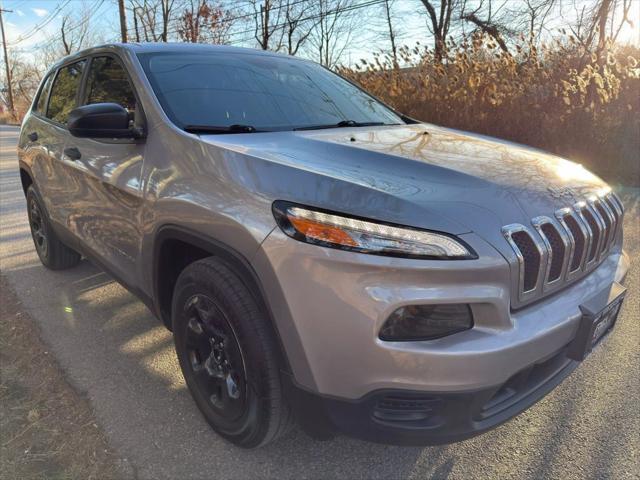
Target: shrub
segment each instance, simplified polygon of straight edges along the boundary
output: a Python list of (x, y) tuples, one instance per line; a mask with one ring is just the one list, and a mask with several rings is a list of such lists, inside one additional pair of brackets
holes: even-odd
[(372, 62), (362, 61), (354, 68), (341, 68), (340, 73), (362, 85), (365, 89), (405, 114), (424, 121), (503, 138), (541, 148), (578, 161), (610, 181), (638, 185), (640, 164), (640, 69), (638, 48), (609, 45), (600, 53), (590, 52), (569, 36), (538, 47), (521, 39), (511, 52), (502, 51), (492, 39), (481, 35), (474, 35), (457, 44), (450, 41), (446, 58), (441, 62), (435, 62), (432, 51), (418, 45), (412, 49), (405, 47), (400, 50), (401, 61), (405, 68), (394, 68), (391, 56), (378, 54)]

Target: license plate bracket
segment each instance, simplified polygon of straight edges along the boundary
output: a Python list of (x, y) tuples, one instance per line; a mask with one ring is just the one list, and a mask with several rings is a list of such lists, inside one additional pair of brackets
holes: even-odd
[(589, 354), (593, 348), (615, 325), (627, 289), (615, 281), (611, 285), (596, 295), (580, 306), (582, 316), (579, 322), (579, 326), (574, 340), (570, 343), (567, 354), (569, 358), (579, 361), (584, 360)]

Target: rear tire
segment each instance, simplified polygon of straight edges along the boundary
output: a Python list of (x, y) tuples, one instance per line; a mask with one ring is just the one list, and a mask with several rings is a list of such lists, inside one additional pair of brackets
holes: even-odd
[(292, 423), (289, 407), (283, 395), (276, 341), (264, 313), (248, 289), (222, 260), (211, 257), (193, 263), (184, 269), (177, 280), (172, 301), (172, 324), (177, 355), (186, 382), (197, 405), (208, 422), (217, 433), (234, 444), (246, 448), (258, 447), (274, 440), (285, 433)]
[(67, 246), (59, 239), (52, 227), (42, 201), (35, 187), (32, 184), (27, 191), (27, 204), (29, 221), (32, 237), (36, 251), (43, 265), (48, 268), (54, 270), (61, 270), (70, 268), (75, 266), (80, 262), (81, 258), (80, 254)]

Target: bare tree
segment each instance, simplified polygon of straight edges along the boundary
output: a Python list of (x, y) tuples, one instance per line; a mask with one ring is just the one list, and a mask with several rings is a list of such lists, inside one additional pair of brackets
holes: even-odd
[[(473, 11), (465, 12), (464, 9), (459, 19), (470, 23), (475, 26), (477, 30), (491, 37), (505, 53), (510, 53), (503, 35), (509, 31), (505, 26), (506, 22), (502, 22), (495, 17), (494, 6), (492, 0), (485, 2), (482, 0)], [(504, 7), (505, 3), (504, 1), (501, 6)], [(512, 21), (512, 18), (507, 19)]]
[(629, 16), (630, 11), (633, 4), (634, 0), (622, 0), (620, 7), (622, 15), (622, 18), (618, 24), (615, 23), (616, 17), (616, 9), (612, 9), (612, 14), (610, 15), (611, 21), (610, 20), (611, 30), (610, 34), (611, 40), (615, 42), (618, 38), (619, 34), (625, 23), (629, 24), (632, 28), (634, 25)]
[(283, 31), (285, 38), (285, 44), (286, 50), (289, 55), (296, 55), (303, 44), (307, 41), (313, 30), (316, 24), (314, 17), (309, 15), (309, 3), (296, 0), (284, 0), (282, 7), (284, 10), (284, 22)]
[(317, 22), (315, 17), (313, 7), (316, 0), (250, 0), (252, 15), (250, 15), (254, 37), (260, 48), (264, 50), (283, 51), (291, 55), (296, 55), (308, 40)]
[(399, 68), (398, 55), (398, 51), (396, 43), (397, 33), (393, 25), (392, 2), (391, 0), (384, 0), (383, 5), (383, 10), (384, 16), (386, 23), (391, 50), (391, 54), (394, 68)]
[(357, 20), (362, 21), (363, 12), (359, 12), (359, 19), (354, 14), (354, 0), (317, 0), (315, 16), (317, 23), (310, 37), (311, 43), (316, 52), (319, 63), (330, 68), (335, 67), (340, 61), (346, 49), (352, 42)]
[[(572, 17), (567, 23), (571, 32), (579, 43), (588, 51), (594, 48), (596, 53), (602, 52), (605, 48), (608, 41), (615, 41), (625, 23), (632, 24), (629, 14), (635, 0), (598, 0), (590, 5), (574, 0)], [(621, 12), (621, 16), (617, 17), (615, 12)], [(607, 23), (610, 24), (607, 30)]]
[(181, 40), (193, 43), (204, 43), (223, 44), (229, 42), (229, 32), (233, 23), (233, 18), (230, 11), (224, 10), (220, 3), (211, 3), (207, 0), (191, 0), (190, 4), (177, 19), (177, 31)]
[(168, 39), (168, 28), (175, 0), (160, 0), (161, 7), (162, 29), (162, 41), (167, 43)]
[(58, 60), (61, 56), (65, 56), (101, 42), (103, 38), (99, 32), (92, 28), (91, 19), (92, 12), (86, 7), (79, 12), (75, 13), (66, 12), (62, 14), (58, 35), (48, 37), (44, 45), (38, 53), (38, 57), (43, 64), (48, 65)]
[(61, 39), (64, 55), (68, 55), (78, 50), (83, 47), (87, 36), (89, 25), (88, 17), (84, 19), (81, 19), (77, 25), (73, 27), (71, 26), (72, 18), (70, 14), (65, 14), (62, 18), (60, 30)]
[[(28, 59), (20, 53), (13, 55), (9, 67), (9, 73), (12, 80), (13, 92), (13, 105), (17, 120), (21, 118), (29, 107), (38, 87), (46, 66), (39, 62)], [(9, 99), (4, 95), (8, 93), (8, 88), (3, 93), (0, 89), (0, 101), (9, 107)]]
[(552, 9), (556, 6), (558, 0), (525, 0), (524, 7), (523, 17), (526, 21), (526, 26), (528, 30), (528, 36), (531, 42), (535, 38), (539, 39), (547, 18)]
[[(615, 41), (625, 23), (632, 24), (629, 15), (633, 0), (598, 0), (595, 7), (592, 11), (591, 23), (588, 36), (586, 42), (587, 45), (596, 44), (597, 51), (600, 52), (605, 48), (608, 40)], [(622, 20), (618, 23), (615, 22), (616, 12), (619, 8), (622, 13)], [(610, 24), (609, 31), (607, 31), (607, 24), (608, 20)]]
[(590, 46), (594, 44), (596, 37), (598, 38), (597, 45), (597, 50), (600, 51), (604, 48), (606, 40), (606, 23), (613, 6), (614, 0), (598, 0), (589, 14), (590, 18), (590, 23), (585, 41), (586, 45)]
[(134, 14), (134, 18), (139, 19), (141, 28), (144, 35), (144, 41), (159, 41), (161, 37), (161, 33), (157, 31), (158, 3), (152, 0), (131, 0), (132, 8)]
[[(446, 44), (451, 24), (453, 13), (459, 5), (459, 0), (420, 0), (428, 12), (429, 23), (428, 23), (430, 30), (434, 37), (434, 56), (437, 61), (441, 61), (445, 55), (446, 49)], [(440, 2), (437, 5), (436, 1)]]
[(169, 26), (171, 22), (175, 4), (175, 0), (130, 0), (135, 23), (140, 22), (144, 36), (145, 41), (167, 42), (169, 35)]
[[(279, 3), (273, 0), (251, 0), (254, 16), (253, 15), (255, 29), (254, 36), (257, 41), (260, 48), (264, 50), (279, 50), (281, 47), (281, 41), (283, 32), (282, 27), (279, 23), (282, 7)], [(275, 44), (271, 41), (280, 31), (280, 40)]]

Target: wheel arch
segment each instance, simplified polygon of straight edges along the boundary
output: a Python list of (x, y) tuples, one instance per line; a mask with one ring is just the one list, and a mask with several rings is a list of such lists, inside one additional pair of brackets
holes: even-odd
[(28, 166), (21, 161), (19, 165), (19, 170), (22, 189), (26, 198), (27, 190), (34, 182), (33, 176)]
[(152, 283), (154, 304), (158, 316), (166, 327), (171, 330), (171, 302), (176, 281), (180, 272), (193, 262), (210, 256), (214, 256), (223, 260), (238, 276), (264, 311), (278, 344), (279, 356), (287, 372), (291, 372), (290, 365), (274, 319), (272, 311), (259, 278), (248, 260), (239, 252), (229, 245), (184, 227), (170, 224), (162, 226), (158, 229), (153, 242)]

